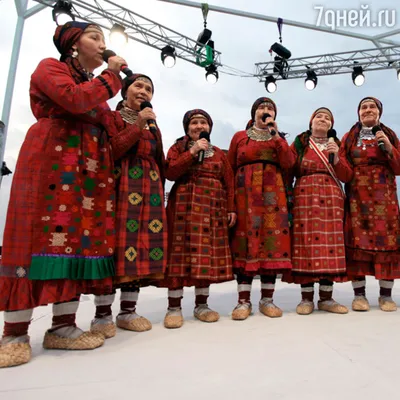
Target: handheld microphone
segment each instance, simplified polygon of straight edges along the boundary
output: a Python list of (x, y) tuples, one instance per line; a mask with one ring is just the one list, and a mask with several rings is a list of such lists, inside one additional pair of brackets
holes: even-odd
[[(108, 59), (111, 57), (116, 56), (116, 53), (113, 51), (108, 49), (104, 51), (102, 56), (104, 61), (107, 63), (108, 63)], [(133, 72), (129, 69), (127, 65), (122, 65), (120, 69), (121, 69), (121, 73), (122, 71), (127, 77), (131, 77), (133, 74)]]
[[(272, 123), (268, 123), (267, 126), (269, 129), (269, 131), (272, 136), (276, 135), (276, 132), (274, 128), (273, 130), (273, 125)], [(272, 116), (268, 113), (264, 113), (262, 116), (262, 122), (266, 123), (265, 122), (267, 118), (272, 118)]]
[[(329, 144), (330, 143), (334, 143), (337, 136), (336, 131), (335, 129), (329, 129), (327, 135)], [(329, 153), (329, 162), (333, 167), (334, 163), (334, 153)]]
[[(199, 139), (206, 139), (209, 143), (210, 141), (210, 135), (208, 132), (204, 131), (202, 131), (199, 136)], [(200, 150), (198, 154), (198, 163), (201, 164), (203, 163), (204, 159), (205, 152), (204, 150)]]
[[(147, 122), (149, 129), (151, 133), (156, 134), (157, 132), (157, 126), (155, 120), (151, 119), (150, 118)], [(145, 101), (141, 103), (140, 108), (142, 110), (146, 108), (153, 108), (151, 103), (147, 101)]]
[[(387, 153), (387, 150), (386, 150), (384, 141), (380, 140), (379, 142), (378, 140), (378, 146), (381, 150), (382, 152)], [(372, 132), (374, 135), (375, 136), (377, 132), (382, 130), (380, 126), (378, 125), (377, 125), (372, 128)]]

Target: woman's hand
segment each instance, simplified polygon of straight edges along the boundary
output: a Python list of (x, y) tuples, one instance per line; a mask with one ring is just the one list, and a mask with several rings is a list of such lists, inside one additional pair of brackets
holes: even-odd
[(334, 165), (335, 165), (339, 162), (338, 151), (339, 153), (339, 148), (336, 142), (332, 141), (330, 142), (328, 142), (327, 149), (328, 154), (334, 154)]
[(208, 149), (209, 143), (206, 139), (203, 138), (196, 141), (194, 145), (190, 148), (190, 152), (193, 156), (197, 154), (202, 150), (204, 150), (204, 151)]
[(232, 212), (228, 213), (228, 216), (229, 228), (233, 227), (235, 225), (237, 218), (237, 217), (236, 213)]
[(138, 117), (135, 123), (139, 128), (141, 130), (143, 130), (144, 129), (146, 125), (148, 120), (156, 120), (156, 116), (153, 111), (152, 108), (147, 107), (138, 113)]
[(122, 57), (118, 56), (113, 56), (108, 58), (108, 69), (109, 69), (117, 75), (119, 75), (121, 68), (123, 65), (127, 65), (127, 63)]
[(389, 139), (385, 134), (383, 131), (378, 131), (375, 136), (377, 142), (384, 142), (384, 145), (387, 152), (391, 157), (392, 154), (392, 144), (391, 144)]

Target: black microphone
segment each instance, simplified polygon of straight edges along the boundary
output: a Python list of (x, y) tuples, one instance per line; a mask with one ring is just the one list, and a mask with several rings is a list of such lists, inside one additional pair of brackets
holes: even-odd
[[(378, 146), (381, 150), (382, 152), (387, 153), (387, 151), (385, 147), (385, 144), (383, 140), (379, 140), (378, 142)], [(377, 125), (372, 128), (372, 132), (374, 135), (375, 136), (377, 132), (382, 130), (380, 126), (378, 125)]]
[[(102, 56), (104, 61), (107, 63), (108, 63), (108, 59), (111, 57), (116, 56), (116, 53), (113, 51), (108, 49), (104, 51)], [(131, 77), (133, 74), (133, 72), (129, 69), (127, 65), (122, 65), (120, 68), (121, 72), (123, 72), (127, 77)]]
[[(210, 135), (208, 132), (204, 131), (202, 131), (199, 136), (199, 140), (202, 139), (206, 139), (209, 143), (210, 141)], [(198, 163), (201, 164), (203, 163), (204, 159), (205, 152), (204, 150), (200, 150), (198, 154)]]
[[(147, 120), (147, 122), (150, 132), (154, 134), (158, 133), (157, 132), (157, 128), (155, 120), (151, 119)], [(142, 110), (146, 108), (153, 108), (151, 103), (147, 101), (145, 101), (141, 103), (140, 108)]]
[[(269, 129), (269, 131), (272, 136), (276, 135), (276, 132), (274, 128), (273, 130), (273, 123), (268, 123), (267, 126)], [(262, 122), (266, 123), (265, 122), (267, 118), (272, 118), (272, 116), (268, 113), (264, 113), (262, 116)]]
[[(337, 136), (336, 130), (334, 129), (329, 129), (327, 133), (328, 141), (330, 143), (334, 143)], [(329, 153), (329, 162), (333, 167), (334, 163), (334, 153)]]

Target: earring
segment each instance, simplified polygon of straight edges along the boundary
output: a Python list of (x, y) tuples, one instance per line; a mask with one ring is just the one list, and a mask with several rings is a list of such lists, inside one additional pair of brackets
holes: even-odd
[(77, 49), (74, 49), (72, 53), (72, 57), (75, 58), (79, 57), (78, 56), (78, 52)]

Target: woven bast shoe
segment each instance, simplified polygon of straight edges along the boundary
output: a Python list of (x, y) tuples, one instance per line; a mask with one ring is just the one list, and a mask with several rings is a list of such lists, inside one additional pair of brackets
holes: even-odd
[(76, 338), (70, 338), (58, 336), (57, 334), (47, 331), (45, 335), (43, 343), (43, 347), (47, 349), (79, 350), (91, 350), (99, 347), (104, 344), (105, 338), (102, 333), (94, 332), (85, 332)]
[(209, 308), (207, 304), (202, 304), (194, 308), (194, 317), (203, 322), (211, 323), (216, 322), (218, 321), (220, 317), (218, 312), (214, 311)]
[(238, 303), (237, 305), (232, 312), (231, 316), (233, 320), (243, 320), (247, 319), (250, 315), (252, 311), (252, 307), (251, 303)]
[(134, 317), (133, 315), (131, 319), (122, 318), (118, 315), (116, 321), (118, 327), (122, 329), (138, 332), (142, 332), (147, 331), (152, 329), (152, 325), (150, 321), (146, 318), (138, 315), (136, 313), (132, 313), (136, 315)]
[(170, 308), (169, 308), (165, 316), (164, 320), (164, 324), (165, 328), (172, 329), (176, 329), (182, 327), (184, 321), (181, 309), (179, 308), (174, 309)]
[(259, 303), (259, 309), (261, 313), (271, 318), (283, 317), (282, 316), (283, 312), (280, 308), (275, 305), (272, 301), (265, 301), (261, 300)]
[(379, 306), (382, 311), (389, 312), (393, 312), (397, 310), (397, 306), (396, 304), (391, 297), (385, 297), (381, 296), (380, 298), (379, 296)]
[(314, 310), (315, 307), (314, 302), (305, 300), (303, 300), (297, 305), (296, 310), (297, 314), (302, 315), (307, 315), (311, 314)]
[(331, 300), (318, 301), (318, 308), (319, 310), (337, 314), (346, 314), (348, 313), (348, 309), (347, 307), (342, 305), (335, 301), (336, 300), (331, 299)]
[(113, 322), (103, 323), (92, 321), (91, 326), (90, 332), (93, 333), (99, 333), (101, 334), (107, 339), (114, 337), (116, 334), (116, 326)]
[(9, 343), (0, 346), (0, 368), (4, 368), (16, 366), (24, 364), (31, 360), (31, 347), (29, 343)]
[(352, 310), (355, 311), (368, 311), (370, 310), (370, 306), (368, 301), (366, 297), (364, 296), (355, 296), (355, 297), (352, 303)]

